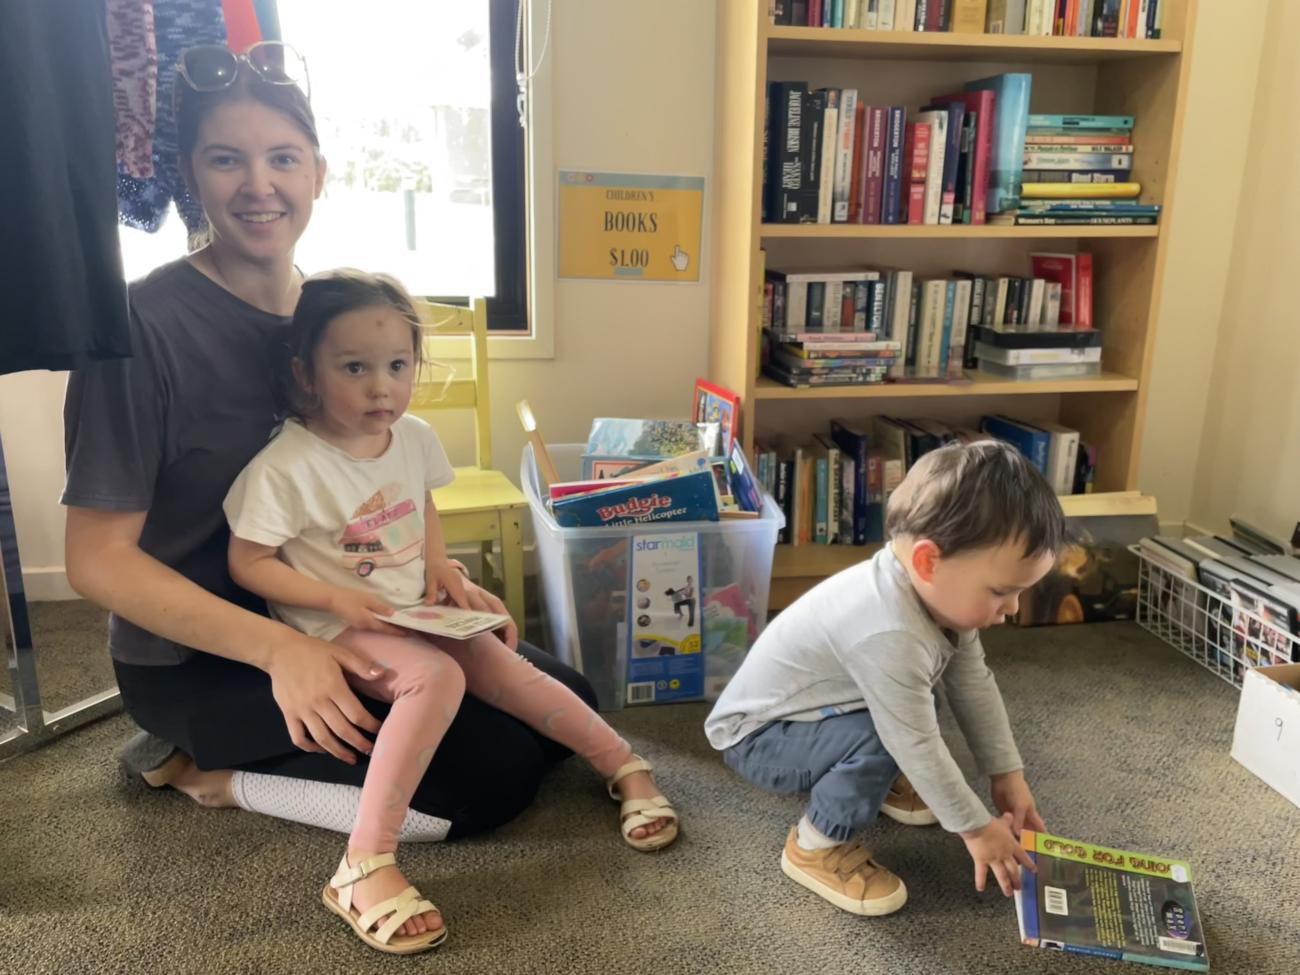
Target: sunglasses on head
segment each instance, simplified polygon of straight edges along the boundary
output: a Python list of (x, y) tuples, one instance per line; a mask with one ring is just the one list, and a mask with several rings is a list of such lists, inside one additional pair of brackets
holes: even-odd
[(177, 73), (190, 89), (199, 92), (216, 92), (233, 85), (242, 66), (248, 66), (263, 82), (274, 85), (301, 85), (310, 101), (310, 83), (306, 61), (292, 46), (280, 41), (263, 41), (253, 44), (244, 54), (238, 54), (222, 45), (203, 45), (191, 47), (182, 51), (177, 62)]

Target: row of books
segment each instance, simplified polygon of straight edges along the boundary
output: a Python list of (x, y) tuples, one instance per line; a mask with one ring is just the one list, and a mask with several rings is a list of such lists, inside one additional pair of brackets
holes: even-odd
[[(1248, 538), (1204, 535), (1185, 539), (1157, 536), (1142, 539), (1140, 549), (1147, 562), (1162, 571), (1152, 574), (1152, 603), (1165, 618), (1179, 625), (1211, 666), (1240, 679), (1244, 668), (1300, 661), (1300, 558), (1251, 543)], [(1196, 582), (1214, 595), (1209, 596), (1189, 586), (1181, 585), (1181, 581)]]
[(1163, 24), (1163, 0), (767, 0), (770, 21), (777, 25), (894, 31), (1017, 34), (1045, 36), (1081, 36), (1159, 39)]
[(999, 214), (990, 221), (996, 224), (1041, 225), (1156, 224), (1160, 211), (1159, 205), (1139, 203), (1141, 185), (1134, 177), (1134, 117), (1129, 115), (1032, 115), (1028, 117), (1024, 149), (1020, 207)]
[(804, 81), (769, 82), (765, 131), (762, 204), (764, 221), (780, 223), (938, 224), (985, 224), (989, 215), (1017, 206), (1031, 82), (1029, 74), (1006, 74), (967, 83), (961, 91), (935, 96), (909, 119), (906, 107), (869, 105), (855, 88), (810, 89)]
[(891, 381), (964, 381), (966, 369), (981, 368), (1002, 378), (1038, 379), (1086, 376), (1100, 372), (1101, 336), (1093, 327), (1093, 273), (1090, 253), (1038, 253), (1031, 255), (1031, 276), (988, 276), (958, 270), (950, 277), (919, 278), (912, 271), (891, 269), (805, 270), (770, 268), (765, 271), (761, 365), (766, 376), (793, 387), (853, 385)]
[(929, 418), (908, 419), (883, 415), (864, 420), (832, 419), (829, 432), (796, 447), (754, 444), (754, 468), (758, 482), (784, 511), (786, 522), (778, 541), (794, 545), (827, 544), (858, 545), (878, 544), (884, 541), (884, 514), (889, 498), (913, 463), (927, 452), (950, 443), (968, 443), (997, 437), (1013, 444), (1035, 464), (1059, 494), (1090, 493), (1096, 461), (1095, 449), (1081, 441), (1078, 432), (1054, 423), (1030, 423), (999, 415), (983, 416), (978, 429), (952, 426)]

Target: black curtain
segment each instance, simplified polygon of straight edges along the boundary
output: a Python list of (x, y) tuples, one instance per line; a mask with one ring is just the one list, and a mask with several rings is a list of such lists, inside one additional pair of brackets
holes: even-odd
[(0, 374), (33, 369), (73, 370), (92, 361), (130, 355), (126, 299), (117, 229), (115, 126), (104, 0), (0, 0)]

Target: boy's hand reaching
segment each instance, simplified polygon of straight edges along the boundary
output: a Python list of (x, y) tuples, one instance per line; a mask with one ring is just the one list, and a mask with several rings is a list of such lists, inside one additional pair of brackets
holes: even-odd
[(427, 606), (440, 602), (444, 592), (455, 606), (466, 609), (470, 608), (465, 586), (465, 580), (460, 570), (449, 560), (430, 560), (426, 566), (426, 593), (424, 601)]
[(1046, 827), (1036, 808), (1036, 802), (1026, 782), (1022, 770), (991, 776), (991, 793), (995, 807), (1000, 814), (1009, 814), (1012, 833), (1018, 838), (1024, 827), (1037, 831), (1046, 831)]
[(992, 870), (1005, 896), (1012, 896), (1013, 892), (1021, 888), (1020, 864), (1036, 872), (1033, 862), (1011, 832), (1011, 813), (1004, 813), (1001, 817), (994, 819), (981, 829), (960, 834), (967, 847), (975, 866), (975, 887), (981, 893), (985, 888), (988, 871)]

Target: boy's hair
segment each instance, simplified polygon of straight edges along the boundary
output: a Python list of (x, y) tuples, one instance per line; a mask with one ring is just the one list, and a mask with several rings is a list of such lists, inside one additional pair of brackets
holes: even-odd
[(312, 276), (304, 282), (288, 333), (278, 357), (274, 387), (277, 408), (282, 416), (309, 417), (319, 409), (319, 401), (298, 385), (293, 372), (293, 360), (299, 360), (308, 376), (312, 376), (314, 355), (331, 323), (341, 315), (364, 308), (384, 307), (394, 309), (410, 324), (416, 373), (423, 363), (421, 322), (412, 297), (394, 277), (347, 268), (341, 268)]
[(1015, 447), (997, 440), (986, 440), (968, 444), (953, 444), (929, 452), (914, 464), (888, 501), (886, 530), (889, 537), (905, 536), (933, 541), (944, 556), (950, 557), (965, 551), (1017, 542), (1023, 545), (1025, 558), (1058, 553), (1068, 544), (1070, 533), (1061, 505), (1045, 478)]

